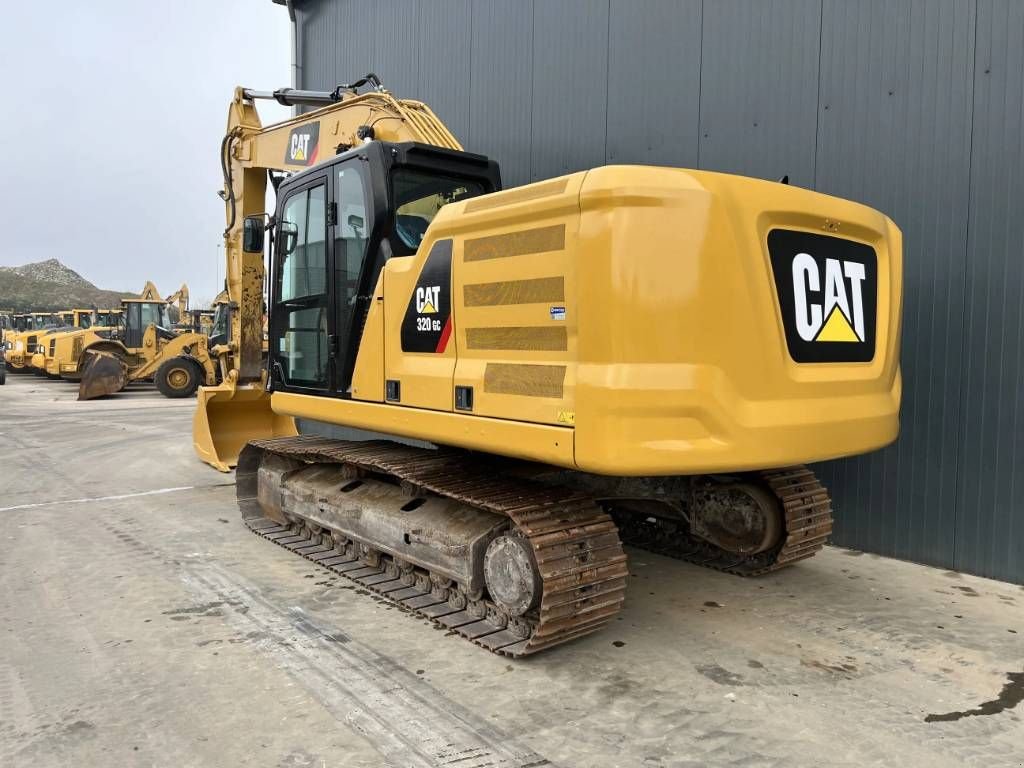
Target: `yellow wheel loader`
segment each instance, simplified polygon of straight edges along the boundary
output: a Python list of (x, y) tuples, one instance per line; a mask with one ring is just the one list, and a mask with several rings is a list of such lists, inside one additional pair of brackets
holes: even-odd
[(120, 321), (121, 309), (92, 311), (88, 326), (81, 326), (73, 330), (53, 333), (45, 339), (46, 343), (40, 346), (43, 354), (42, 367), (47, 377), (78, 381), (80, 377), (79, 364), (84, 349), (99, 341), (109, 339), (117, 331)]
[(96, 311), (88, 309), (74, 309), (57, 313), (60, 320), (60, 325), (50, 331), (44, 336), (40, 338), (30, 359), (30, 365), (33, 372), (40, 376), (49, 376), (48, 367), (48, 360), (52, 357), (56, 342), (60, 338), (70, 333), (75, 333), (83, 329), (90, 329), (96, 322)]
[(167, 305), (150, 282), (138, 299), (122, 300), (120, 325), (110, 338), (95, 340), (82, 348), (77, 368), (81, 372), (78, 400), (87, 400), (114, 394), (123, 390), (128, 383), (138, 381), (153, 381), (163, 396), (176, 398), (192, 396), (201, 384), (214, 385), (218, 379), (214, 361), (209, 353), (207, 336), (195, 333), (176, 333), (172, 330)]
[[(465, 151), (423, 103), (393, 98), (372, 75), (331, 92), (236, 90), (221, 151), (228, 225), (225, 235), (231, 315), (229, 341), (214, 348), (225, 374), (218, 387), (201, 387), (193, 432), (197, 455), (222, 471), (236, 465), (237, 497), (244, 521), (253, 531), (494, 652), (517, 658), (588, 634), (613, 621), (623, 605), (627, 573), (623, 542), (743, 576), (767, 573), (816, 554), (832, 531), (831, 500), (806, 463), (872, 451), (896, 440), (900, 399), (901, 233), (888, 217), (863, 205), (787, 185), (707, 171), (612, 165), (503, 191), (495, 162)], [(261, 126), (254, 105), (261, 98), (318, 108), (277, 125)], [(269, 357), (266, 372), (260, 366), (264, 233), (269, 225)], [(276, 184), (277, 206), (270, 220), (262, 211), (268, 169)], [(296, 435), (295, 418), (320, 426), (310, 434)], [(324, 426), (342, 428), (351, 439), (324, 437)]]
[(8, 371), (14, 373), (33, 373), (31, 362), (38, 349), (40, 342), (49, 332), (61, 327), (62, 319), (59, 313), (43, 312), (37, 312), (15, 316), (15, 330), (6, 334), (3, 343), (5, 359)]

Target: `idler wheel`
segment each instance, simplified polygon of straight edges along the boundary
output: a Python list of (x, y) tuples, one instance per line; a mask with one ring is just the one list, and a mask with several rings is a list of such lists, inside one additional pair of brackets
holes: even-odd
[(519, 536), (501, 535), (492, 540), (488, 546), (484, 558), (484, 578), (491, 598), (513, 617), (521, 616), (539, 603), (542, 589), (542, 582), (532, 549), (526, 540)]
[(752, 483), (742, 482), (726, 484), (707, 483), (696, 488), (691, 507), (691, 519), (692, 529), (695, 534), (728, 552), (748, 556), (771, 550), (779, 544), (785, 531), (784, 511), (780, 502), (770, 491)]

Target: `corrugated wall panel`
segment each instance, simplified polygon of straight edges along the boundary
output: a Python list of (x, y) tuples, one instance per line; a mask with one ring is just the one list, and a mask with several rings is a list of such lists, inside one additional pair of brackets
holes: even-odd
[(543, 179), (602, 165), (605, 159), (608, 79), (608, 0), (545, 0), (534, 3), (533, 88), (531, 180)]
[(466, 148), (499, 159), (504, 186), (516, 186), (529, 182), (532, 141), (533, 87), (533, 26), (532, 3), (525, 3), (520, 0), (491, 0), (485, 3), (475, 3), (473, 9), (470, 67), (470, 132), (463, 142)]
[(910, 0), (886, 3), (837, 0), (472, 0), (357, 2), (351, 0), (302, 0), (299, 4), (301, 86), (326, 88), (374, 69), (395, 94), (428, 101), (468, 147), (499, 160), (507, 187), (607, 162), (639, 162), (733, 171), (768, 178), (789, 174), (793, 182), (864, 202), (890, 214), (905, 232), (904, 430), (896, 447), (819, 467), (837, 499), (837, 543), (1024, 582), (1024, 506), (1015, 499), (1024, 487), (1024, 360), (1023, 198), (1024, 4), (1016, 0)]
[(704, 4), (700, 101), (700, 167), (771, 179), (789, 175), (791, 183), (811, 187), (814, 180), (814, 152), (817, 112), (821, 0), (765, 0), (755, 3), (738, 0), (722, 0)]
[(828, 0), (824, 3), (816, 188), (874, 206), (892, 216), (904, 233), (904, 327), (902, 363), (905, 380), (901, 437), (895, 446), (885, 451), (838, 463), (826, 470), (840, 512), (834, 537), (837, 542), (928, 563), (947, 564), (952, 561), (955, 515), (960, 383), (962, 369), (963, 281), (966, 252), (974, 30), (971, 4), (928, 0), (885, 4), (867, 4)]
[(1016, 0), (980, 0), (978, 8), (978, 42), (975, 71), (968, 252), (966, 334), (963, 372), (962, 447), (959, 484), (955, 566), (997, 578), (1021, 580), (1024, 561), (1024, 278), (1024, 4)]
[(610, 7), (607, 128), (607, 162), (673, 165), (683, 167), (698, 167), (698, 121), (700, 98), (701, 45), (701, 0), (647, 0), (640, 14), (634, 0), (612, 0)]
[[(336, 27), (335, 18), (339, 6), (335, 6), (325, 3), (314, 3), (295, 10), (298, 29), (296, 56), (303, 67), (300, 75), (302, 79), (302, 87), (313, 89), (327, 89), (326, 81), (333, 71), (336, 65), (333, 48)], [(266, 89), (282, 87), (278, 84), (267, 84)], [(261, 85), (252, 85), (256, 88), (265, 88)]]
[[(375, 72), (391, 92), (399, 97), (416, 98), (420, 85), (420, 52), (423, 41), (421, 26), (423, 18), (431, 12), (420, 0), (375, 0), (370, 3), (360, 3), (356, 6), (362, 14), (356, 34), (368, 36), (374, 45), (368, 67), (348, 76), (349, 80), (371, 71)], [(348, 35), (337, 40), (339, 48), (344, 47), (348, 39)]]
[(470, 99), (472, 75), (471, 58), (471, 39), (473, 3), (469, 0), (436, 0), (428, 5), (418, 4), (423, 8), (419, 21), (420, 46), (418, 68), (418, 90), (399, 95), (421, 100), (427, 103), (467, 149), (470, 126)]

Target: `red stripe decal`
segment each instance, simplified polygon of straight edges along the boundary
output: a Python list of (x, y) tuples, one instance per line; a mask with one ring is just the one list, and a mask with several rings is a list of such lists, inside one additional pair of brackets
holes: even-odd
[(446, 349), (451, 333), (452, 327), (451, 314), (449, 314), (443, 329), (435, 351), (437, 353), (443, 353)]
[(316, 163), (318, 154), (319, 147), (317, 145), (312, 153), (312, 154), (307, 163), (307, 165), (312, 165)]

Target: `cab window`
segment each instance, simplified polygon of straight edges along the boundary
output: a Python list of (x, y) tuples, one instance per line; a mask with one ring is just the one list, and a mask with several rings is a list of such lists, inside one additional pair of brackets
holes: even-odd
[(394, 229), (396, 237), (395, 248), (397, 255), (410, 255), (418, 249), (429, 225), (444, 205), (484, 194), (483, 186), (479, 182), (434, 174), (406, 168), (399, 168), (393, 172), (391, 182), (395, 213)]
[(320, 184), (295, 193), (285, 201), (277, 233), (276, 243), (277, 279), (276, 302), (282, 309), (276, 314), (280, 319), (275, 332), (275, 356), (285, 383), (302, 387), (325, 388), (329, 380), (329, 351), (327, 325), (326, 185)]
[(326, 289), (326, 227), (325, 187), (320, 185), (292, 196), (286, 204), (280, 227), (284, 256), (280, 269), (279, 300), (284, 301), (324, 294)]

